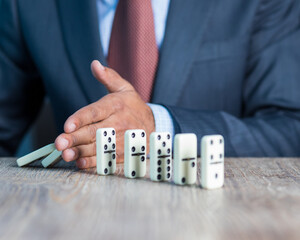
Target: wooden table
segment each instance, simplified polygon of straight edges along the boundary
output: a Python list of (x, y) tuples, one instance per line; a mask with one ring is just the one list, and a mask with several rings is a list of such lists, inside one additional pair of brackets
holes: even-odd
[(0, 239), (159, 239), (300, 239), (300, 159), (236, 158), (226, 159), (225, 185), (222, 189), (214, 190), (204, 190), (199, 187), (199, 183), (192, 187), (182, 187), (169, 183), (154, 183), (149, 180), (149, 171), (146, 178), (137, 180), (125, 179), (123, 173), (123, 165), (118, 165), (116, 176), (97, 176), (94, 169), (79, 171), (74, 166), (63, 162), (51, 169), (43, 169), (38, 162), (30, 167), (18, 168), (14, 158), (1, 158), (0, 163)]

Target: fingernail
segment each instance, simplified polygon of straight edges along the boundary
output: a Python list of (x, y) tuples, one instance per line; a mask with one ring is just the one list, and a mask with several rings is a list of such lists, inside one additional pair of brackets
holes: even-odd
[(77, 167), (80, 168), (84, 168), (86, 165), (86, 160), (85, 159), (81, 159), (77, 161)]
[(63, 150), (67, 148), (69, 143), (67, 139), (63, 138), (59, 139), (59, 144), (62, 149), (60, 150)]
[(74, 150), (71, 149), (67, 149), (66, 152), (67, 158), (71, 160), (73, 160), (75, 156), (75, 154)]
[(105, 67), (98, 61), (98, 65), (99, 69), (103, 71), (104, 69), (105, 71)]
[(70, 123), (72, 124), (69, 124), (68, 128), (69, 132), (72, 132), (76, 130), (76, 125), (74, 123)]

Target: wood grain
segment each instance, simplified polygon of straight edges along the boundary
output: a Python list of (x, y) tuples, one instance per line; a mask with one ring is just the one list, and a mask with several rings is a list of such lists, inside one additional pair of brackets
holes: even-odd
[(299, 239), (300, 235), (300, 159), (284, 158), (271, 159), (265, 158), (229, 158), (225, 160), (225, 186), (218, 190), (204, 190), (199, 187), (199, 183), (192, 187), (182, 187), (169, 183), (157, 183), (149, 181), (149, 165), (146, 179), (132, 180), (124, 178), (123, 165), (117, 165), (117, 175), (104, 177), (96, 175), (96, 169), (79, 171), (71, 164), (61, 163), (54, 168), (46, 169), (40, 167), (40, 163), (36, 163), (30, 167), (18, 168), (14, 158), (1, 158), (0, 163), (0, 239), (7, 239)]

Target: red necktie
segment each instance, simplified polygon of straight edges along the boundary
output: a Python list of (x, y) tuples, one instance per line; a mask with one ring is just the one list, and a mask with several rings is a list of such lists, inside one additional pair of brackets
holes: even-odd
[(158, 50), (155, 37), (153, 14), (151, 3), (151, 0), (119, 0), (115, 15), (111, 34), (108, 58), (108, 65), (119, 73), (124, 78), (132, 84), (145, 102), (148, 102), (150, 99), (158, 61)]

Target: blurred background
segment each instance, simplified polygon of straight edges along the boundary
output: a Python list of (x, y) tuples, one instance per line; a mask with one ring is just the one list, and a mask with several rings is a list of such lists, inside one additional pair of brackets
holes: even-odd
[[(16, 157), (20, 157), (50, 143), (54, 142), (54, 141), (58, 134), (56, 128), (52, 108), (49, 100), (46, 98), (43, 105), (42, 109), (38, 117), (35, 122), (24, 137), (16, 153)], [(2, 1), (0, 0), (0, 5)]]

